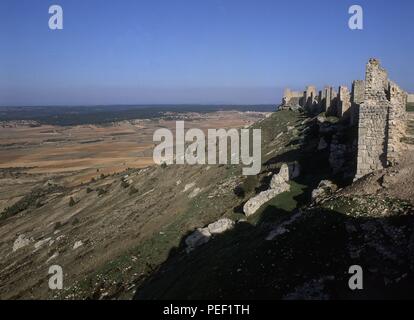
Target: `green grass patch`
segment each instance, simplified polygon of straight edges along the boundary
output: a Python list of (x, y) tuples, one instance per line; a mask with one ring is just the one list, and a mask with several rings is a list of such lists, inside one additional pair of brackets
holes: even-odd
[(298, 197), (304, 193), (306, 186), (298, 183), (294, 181), (290, 181), (291, 188), (289, 192), (285, 192), (278, 195), (265, 204), (258, 210), (256, 214), (252, 216), (249, 220), (252, 224), (256, 224), (260, 222), (273, 222), (278, 221), (290, 215), (293, 210), (298, 207)]

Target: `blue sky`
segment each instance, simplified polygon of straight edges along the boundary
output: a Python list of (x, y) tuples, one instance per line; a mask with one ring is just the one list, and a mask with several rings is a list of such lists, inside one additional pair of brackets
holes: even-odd
[[(300, 89), (307, 84), (324, 85), (350, 84), (352, 80), (364, 78), (364, 65), (370, 57), (379, 57), (392, 78), (406, 90), (414, 91), (414, 18), (414, 1), (406, 0), (396, 1), (374, 0), (359, 1), (319, 0), (311, 1), (239, 0), (53, 0), (0, 0), (0, 105), (51, 105), (181, 103), (278, 103), (284, 86)], [(364, 10), (364, 31), (351, 31), (348, 27), (348, 7), (353, 4), (360, 4)], [(61, 4), (64, 14), (64, 30), (53, 31), (48, 28), (48, 7), (53, 4)]]

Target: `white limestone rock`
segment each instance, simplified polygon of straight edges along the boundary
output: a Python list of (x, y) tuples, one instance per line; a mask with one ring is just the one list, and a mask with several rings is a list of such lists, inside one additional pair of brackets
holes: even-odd
[(76, 241), (73, 247), (73, 250), (75, 250), (80, 247), (83, 246), (83, 242), (81, 241)]
[(39, 241), (34, 244), (35, 251), (37, 251), (39, 249), (45, 244), (50, 241), (51, 241), (51, 237), (49, 237), (45, 239)]
[(194, 189), (188, 196), (189, 199), (191, 199), (195, 197), (201, 193), (202, 189), (197, 187), (197, 188)]
[(282, 164), (282, 165), (278, 174), (275, 174), (272, 178), (270, 184), (270, 188), (273, 189), (282, 184), (288, 181), (289, 181), (289, 168), (287, 164)]
[(185, 239), (185, 242), (187, 246), (187, 252), (189, 252), (202, 245), (208, 242), (212, 236), (208, 228), (199, 228), (196, 230)]
[(293, 163), (288, 165), (286, 164), (282, 164), (279, 173), (273, 176), (270, 183), (270, 188), (272, 189), (276, 188), (280, 185), (289, 181), (292, 179), (297, 178), (300, 174), (300, 165), (297, 163)]
[(54, 254), (47, 259), (46, 263), (50, 262), (51, 260), (55, 259), (60, 255), (58, 254), (60, 253), (56, 252)]
[(208, 225), (208, 229), (210, 233), (210, 234), (214, 235), (215, 234), (220, 234), (224, 232), (233, 228), (235, 224), (233, 220), (226, 218), (222, 218), (215, 222)]
[(266, 191), (264, 191), (247, 201), (243, 208), (244, 212), (246, 216), (250, 216), (254, 214), (261, 206), (279, 194), (290, 190), (290, 186), (287, 182), (283, 182), (276, 185), (272, 188)]
[(13, 253), (14, 252), (28, 245), (33, 241), (31, 238), (28, 238), (24, 235), (26, 234), (20, 234), (17, 239), (14, 241), (12, 251), (13, 249)]
[(197, 184), (194, 183), (188, 183), (190, 184), (186, 184), (183, 190), (183, 192), (186, 192), (192, 188)]

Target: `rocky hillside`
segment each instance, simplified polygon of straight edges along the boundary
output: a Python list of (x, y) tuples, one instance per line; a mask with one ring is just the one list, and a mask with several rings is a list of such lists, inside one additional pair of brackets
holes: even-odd
[[(262, 207), (253, 219), (237, 223), (234, 228), (214, 238), (190, 254), (178, 250), (148, 279), (137, 290), (135, 299), (212, 299), (216, 298), (259, 299), (367, 299), (378, 298), (391, 299), (412, 297), (410, 289), (413, 285), (414, 254), (414, 190), (412, 186), (414, 175), (414, 165), (413, 149), (409, 148), (406, 160), (398, 166), (374, 173), (350, 185), (342, 179), (343, 187), (338, 190), (334, 184), (327, 181), (314, 190), (310, 199), (308, 191), (314, 188), (311, 183), (325, 177), (329, 157), (317, 142), (321, 135), (320, 123), (310, 120), (305, 131), (309, 133), (302, 138), (304, 143), (299, 149), (303, 158), (295, 156), (303, 168), (300, 177), (289, 182), (293, 187), (291, 191), (278, 196)], [(350, 291), (348, 284), (350, 276), (348, 270), (351, 265), (360, 265), (364, 271), (364, 290)], [(289, 161), (290, 150), (266, 162)]]
[[(262, 172), (256, 176), (242, 177), (241, 167), (230, 165), (204, 166), (189, 166), (175, 165), (128, 171), (117, 175), (105, 176), (73, 188), (64, 187), (52, 179), (45, 180), (11, 207), (4, 210), (0, 218), (0, 255), (0, 298), (91, 298), (95, 299), (218, 298), (358, 298), (407, 296), (407, 289), (412, 283), (414, 237), (413, 190), (405, 187), (404, 194), (397, 191), (401, 178), (409, 184), (413, 177), (412, 166), (409, 160), (396, 168), (390, 168), (352, 185), (347, 171), (352, 169), (352, 160), (333, 167), (332, 149), (347, 137), (353, 138), (354, 132), (343, 131), (337, 119), (310, 117), (298, 112), (280, 111), (253, 126), (262, 129)], [(246, 217), (244, 208), (247, 201), (269, 190), (283, 164), (297, 166), (301, 172), (285, 180), (289, 187)], [(354, 264), (364, 266), (366, 291), (353, 292), (348, 289), (348, 267)], [(55, 293), (48, 289), (48, 267), (52, 264), (62, 265), (64, 272), (64, 290)]]

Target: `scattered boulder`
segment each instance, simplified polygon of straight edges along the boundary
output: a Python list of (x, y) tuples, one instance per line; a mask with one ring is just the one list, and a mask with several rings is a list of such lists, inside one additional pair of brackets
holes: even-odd
[(281, 193), (286, 192), (290, 190), (290, 185), (287, 183), (290, 179), (298, 177), (300, 174), (300, 166), (298, 163), (294, 163), (287, 165), (285, 162), (281, 167), (279, 173), (274, 175), (273, 176), (270, 183), (270, 189), (262, 192), (257, 195), (246, 202), (243, 208), (245, 215), (249, 216), (255, 213), (262, 205)]
[(230, 230), (234, 227), (235, 223), (233, 220), (226, 218), (222, 218), (217, 221), (210, 224), (204, 228), (199, 228), (196, 230), (185, 239), (185, 242), (187, 246), (187, 253), (202, 245), (206, 243), (210, 240), (212, 236), (223, 233), (228, 230)]
[(28, 245), (33, 241), (31, 238), (28, 238), (24, 235), (26, 234), (22, 234), (18, 236), (18, 238), (14, 241), (13, 246), (13, 252), (17, 251), (17, 250), (22, 248)]
[(195, 183), (188, 183), (190, 184), (186, 184), (184, 188), (183, 192), (186, 192), (195, 186)]
[(189, 199), (191, 199), (197, 196), (202, 190), (202, 189), (197, 187), (197, 188), (194, 189), (188, 196)]
[(47, 263), (52, 260), (58, 257), (59, 255), (58, 251), (57, 253), (56, 251), (54, 254), (47, 259), (46, 263)]
[(73, 250), (75, 250), (80, 247), (83, 246), (83, 242), (81, 241), (76, 241), (73, 247)]
[(220, 234), (224, 232), (233, 228), (235, 224), (233, 220), (226, 218), (222, 218), (215, 222), (208, 225), (208, 227), (207, 227), (210, 233), (210, 234), (214, 235), (215, 234)]
[(317, 117), (317, 121), (320, 123), (323, 123), (327, 121), (327, 120), (326, 116), (322, 115), (320, 115)]
[(290, 186), (288, 183), (284, 182), (279, 184), (268, 190), (264, 191), (247, 201), (243, 208), (244, 212), (246, 216), (250, 216), (254, 214), (261, 206), (279, 194), (290, 190)]
[(199, 228), (196, 230), (190, 235), (185, 239), (185, 242), (187, 246), (186, 252), (190, 252), (196, 248), (206, 243), (210, 240), (211, 236), (211, 234), (208, 229), (209, 228)]
[(34, 244), (35, 251), (37, 251), (39, 249), (45, 244), (50, 241), (51, 241), (51, 237), (49, 237), (45, 239), (39, 241)]
[(337, 190), (338, 189), (336, 185), (332, 182), (329, 180), (323, 180), (318, 184), (318, 188), (313, 190), (312, 193), (312, 200), (317, 203), (319, 202), (325, 197), (331, 194)]
[(276, 188), (281, 184), (285, 183), (299, 176), (300, 174), (300, 165), (297, 163), (292, 163), (288, 165), (284, 163), (281, 167), (279, 173), (273, 176), (271, 180), (270, 187), (272, 189)]
[(284, 163), (281, 167), (279, 173), (274, 175), (271, 180), (270, 187), (272, 189), (276, 188), (277, 186), (286, 182), (289, 181), (289, 169), (288, 165)]

